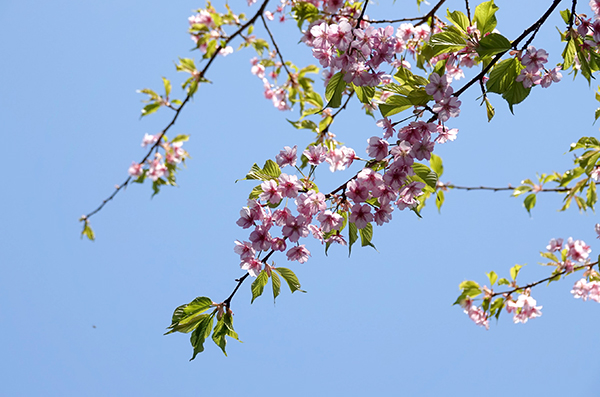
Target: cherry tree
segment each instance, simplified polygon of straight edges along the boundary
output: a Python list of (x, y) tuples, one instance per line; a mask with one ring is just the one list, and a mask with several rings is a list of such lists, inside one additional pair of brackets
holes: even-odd
[[(233, 327), (233, 297), (249, 278), (253, 302), (269, 288), (275, 300), (284, 281), (292, 292), (303, 291), (295, 272), (280, 263), (306, 263), (313, 254), (306, 246), (307, 239), (316, 239), (326, 251), (336, 245), (372, 247), (375, 228), (390, 222), (403, 211), (419, 217), (427, 202), (441, 209), (447, 193), (453, 190), (505, 190), (523, 199), (526, 210), (531, 212), (540, 193), (562, 194), (564, 211), (574, 204), (581, 210), (593, 210), (597, 200), (596, 185), (600, 177), (600, 141), (585, 135), (566, 149), (576, 154), (573, 169), (542, 174), (515, 187), (463, 186), (443, 182), (443, 160), (434, 153), (437, 145), (451, 145), (459, 133), (452, 120), (461, 116), (462, 95), (468, 90), (480, 92), (481, 109), (493, 123), (496, 103), (506, 102), (511, 112), (535, 90), (551, 90), (567, 73), (590, 82), (600, 65), (600, 1), (593, 0), (586, 4), (554, 0), (515, 38), (502, 35), (502, 22), (496, 19), (497, 5), (492, 0), (475, 4), (465, 0), (460, 8), (443, 10), (445, 0), (430, 4), (416, 0), (425, 11), (423, 15), (403, 15), (400, 5), (394, 19), (379, 20), (368, 17), (373, 4), (367, 1), (337, 0), (282, 1), (275, 4), (248, 0), (248, 10), (233, 10), (227, 5), (216, 7), (209, 3), (188, 17), (189, 32), (196, 49), (196, 58), (180, 58), (175, 69), (185, 74), (180, 99), (176, 99), (169, 79), (163, 78), (163, 90), (141, 89), (147, 103), (142, 110), (142, 118), (158, 111), (173, 113), (170, 122), (155, 134), (145, 134), (141, 141), (146, 154), (127, 169), (128, 177), (95, 209), (82, 217), (83, 235), (94, 241), (90, 220), (125, 187), (134, 183), (151, 184), (153, 196), (166, 186), (175, 186), (177, 174), (189, 155), (183, 146), (191, 136), (174, 132), (179, 115), (210, 80), (210, 69), (234, 51), (249, 50), (249, 70), (263, 90), (266, 105), (287, 113), (291, 128), (308, 131), (314, 139), (306, 148), (292, 142), (271, 159), (258, 159), (243, 179), (250, 184), (248, 197), (240, 197), (239, 235), (231, 237), (242, 273), (229, 296), (215, 300), (204, 295), (176, 308), (167, 333), (190, 333), (194, 359), (210, 336), (225, 353), (226, 337), (239, 339)], [(600, 302), (600, 275), (589, 245), (580, 239), (554, 237), (540, 254), (550, 270), (543, 280), (522, 281), (520, 264), (460, 283), (456, 304), (476, 324), (489, 330), (491, 319), (507, 312), (515, 323), (525, 323), (542, 315), (542, 306), (534, 298), (534, 288), (578, 273), (571, 292), (574, 298)], [(365, 147), (350, 148), (341, 143), (332, 125), (352, 100), (362, 104), (364, 115), (373, 119), (373, 129), (364, 136)], [(271, 26), (282, 22), (314, 56), (315, 64), (298, 66), (286, 59)], [(564, 50), (561, 54), (549, 54), (535, 36), (553, 13), (560, 13), (564, 25), (558, 27)], [(328, 170), (340, 179), (333, 188), (318, 185), (317, 170)], [(355, 162), (362, 168), (353, 174), (346, 171)], [(600, 224), (594, 225), (595, 231), (600, 237)]]

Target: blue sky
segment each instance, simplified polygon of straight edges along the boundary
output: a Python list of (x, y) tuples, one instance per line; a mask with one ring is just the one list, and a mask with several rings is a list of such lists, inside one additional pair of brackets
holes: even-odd
[[(5, 2), (0, 5), (2, 95), (0, 99), (6, 178), (0, 199), (0, 258), (1, 369), (0, 396), (156, 396), (170, 393), (272, 395), (361, 395), (374, 393), (412, 396), (519, 393), (537, 395), (591, 395), (599, 389), (597, 334), (600, 304), (575, 300), (569, 292), (578, 276), (533, 290), (544, 315), (522, 326), (504, 315), (487, 331), (474, 325), (454, 303), (461, 280), (472, 279), (485, 283), (485, 273), (494, 270), (504, 277), (515, 263), (528, 263), (519, 277), (530, 282), (547, 276), (547, 269), (537, 265), (539, 254), (552, 237), (585, 239), (595, 253), (600, 252), (593, 228), (598, 221), (595, 213), (559, 212), (561, 197), (541, 195), (531, 217), (509, 193), (449, 192), (441, 214), (429, 205), (420, 220), (410, 213), (395, 212), (393, 222), (374, 229), (376, 249), (355, 249), (350, 259), (345, 249), (333, 246), (326, 258), (320, 245), (310, 245), (312, 260), (300, 266), (275, 257), (277, 263), (295, 270), (307, 294), (283, 292), (275, 305), (267, 295), (251, 304), (249, 286), (245, 284), (233, 301), (234, 324), (243, 343), (229, 342), (227, 358), (212, 343), (192, 362), (188, 335), (163, 336), (174, 308), (201, 295), (219, 301), (227, 297), (242, 274), (232, 243), (248, 234), (234, 224), (253, 183), (238, 181), (253, 163), (272, 158), (286, 145), (306, 146), (312, 136), (291, 128), (285, 120), (297, 114), (282, 114), (263, 98), (261, 82), (250, 74), (250, 50), (219, 59), (208, 75), (214, 84), (204, 86), (175, 126), (175, 133), (192, 134), (186, 146), (192, 157), (178, 177), (179, 188), (166, 188), (152, 200), (150, 186), (131, 186), (91, 220), (98, 241), (80, 240), (78, 217), (96, 207), (126, 176), (128, 165), (144, 155), (139, 145), (144, 133), (157, 133), (169, 120), (165, 111), (140, 120), (141, 98), (136, 89), (161, 87), (161, 75), (172, 79), (176, 94), (179, 80), (172, 63), (179, 57), (197, 56), (187, 35), (187, 16), (204, 4), (187, 1)], [(583, 135), (598, 135), (593, 123), (595, 85), (566, 75), (562, 82), (546, 90), (537, 88), (512, 116), (500, 98), (493, 97), (497, 117), (489, 125), (473, 91), (464, 96), (461, 117), (451, 123), (460, 130), (458, 140), (438, 147), (446, 168), (442, 180), (464, 185), (507, 186), (540, 172), (563, 171), (572, 165), (568, 145)], [(381, 132), (355, 102), (332, 126), (339, 139), (363, 152), (367, 138)], [(517, 13), (500, 3), (498, 30), (513, 39), (546, 8), (545, 1), (522, 2)], [(309, 50), (297, 45), (292, 22), (274, 28), (281, 38), (282, 53), (298, 64), (310, 62)], [(549, 51), (551, 64), (558, 63), (562, 49), (554, 25), (563, 26), (555, 15), (533, 43)], [(349, 174), (329, 175), (325, 167), (319, 175), (325, 190), (339, 185)], [(382, 12), (373, 7), (373, 17), (396, 11), (384, 2)], [(248, 12), (245, 2), (234, 1), (231, 8)]]

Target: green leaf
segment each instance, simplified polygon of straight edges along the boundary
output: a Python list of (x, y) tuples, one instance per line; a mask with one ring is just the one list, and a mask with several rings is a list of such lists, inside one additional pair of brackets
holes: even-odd
[(437, 185), (438, 178), (437, 174), (424, 164), (418, 163), (414, 163), (412, 166), (414, 172), (418, 176), (431, 188), (435, 189)]
[(591, 180), (587, 191), (587, 199), (586, 203), (590, 208), (594, 209), (594, 205), (597, 201), (596, 184), (592, 181)]
[(493, 0), (491, 0), (480, 4), (476, 7), (474, 17), (474, 21), (476, 25), (482, 36), (493, 31), (496, 28), (497, 22), (495, 14), (498, 9)]
[(444, 191), (442, 190), (438, 190), (436, 193), (436, 206), (438, 210), (438, 212), (441, 212), (441, 208), (445, 200)]
[(464, 35), (457, 28), (449, 27), (446, 31), (435, 34), (430, 38), (429, 45), (432, 50), (432, 56), (437, 56), (446, 53), (459, 51), (466, 47), (467, 43)]
[(255, 163), (251, 168), (244, 179), (247, 180), (262, 180), (264, 181), (272, 179), (277, 179), (281, 173), (279, 165), (271, 160), (267, 160), (264, 165), (262, 169)]
[(281, 281), (277, 273), (272, 271), (271, 273), (271, 277), (273, 290), (273, 295), (274, 301), (280, 293)]
[(359, 232), (361, 240), (361, 245), (362, 247), (369, 246), (374, 247), (372, 248), (376, 249), (374, 245), (371, 242), (373, 235), (373, 227), (371, 223), (367, 223), (367, 225), (363, 228), (359, 230)]
[(514, 114), (513, 105), (520, 103), (530, 94), (531, 88), (525, 88), (521, 82), (515, 82), (509, 89), (502, 94), (502, 96), (508, 103), (510, 111)]
[(575, 56), (576, 52), (576, 46), (575, 41), (571, 38), (569, 38), (564, 50), (562, 54), (562, 56), (564, 60), (562, 67), (563, 70), (566, 70), (571, 67), (574, 63)]
[(273, 269), (280, 274), (284, 279), (287, 283), (292, 294), (296, 291), (305, 292), (307, 291), (302, 290), (298, 279), (294, 272), (286, 268), (278, 267)]
[(148, 104), (142, 109), (141, 113), (141, 117), (146, 116), (155, 112), (161, 107), (161, 103), (159, 102), (155, 102)]
[(374, 87), (366, 86), (357, 86), (353, 84), (352, 85), (357, 96), (361, 103), (369, 104), (374, 96), (375, 94), (375, 89)]
[(379, 109), (383, 117), (388, 117), (396, 114), (413, 107), (412, 103), (406, 96), (395, 95), (388, 98), (385, 104), (379, 104)]
[(438, 156), (434, 154), (431, 154), (430, 165), (431, 166), (431, 170), (435, 172), (436, 173), (439, 178), (443, 175), (443, 171), (444, 169), (441, 157)]
[(531, 193), (526, 197), (524, 201), (524, 205), (527, 210), (530, 215), (531, 213), (531, 208), (532, 210), (536, 203), (536, 195), (535, 193)]
[(495, 314), (497, 319), (504, 305), (504, 298), (500, 297), (496, 299), (495, 299), (490, 308), (490, 313), (493, 317)]
[(468, 18), (465, 14), (460, 11), (454, 11), (451, 13), (448, 8), (447, 13), (447, 19), (454, 25), (458, 28), (465, 32), (467, 31), (467, 29), (471, 24)]
[(498, 284), (499, 286), (504, 285), (510, 285), (510, 281), (505, 278), (502, 278), (498, 280)]
[(169, 331), (164, 334), (166, 335), (175, 332), (187, 333), (195, 329), (199, 322), (204, 318), (202, 313), (204, 312), (213, 306), (212, 300), (207, 297), (198, 297), (188, 304), (182, 305), (175, 309), (172, 319), (172, 324), (168, 327)]
[(358, 238), (358, 234), (356, 225), (350, 221), (349, 226), (349, 239), (348, 243), (349, 251), (349, 256), (351, 255), (351, 251), (352, 247), (357, 240)]
[(264, 288), (268, 282), (269, 277), (266, 271), (262, 270), (258, 276), (254, 281), (251, 286), (252, 294), (252, 298), (251, 303), (253, 303), (255, 299), (261, 295), (263, 294)]
[(523, 266), (517, 264), (511, 268), (510, 271), (510, 275), (513, 281), (516, 281), (516, 279), (520, 270)]
[(90, 241), (94, 241), (95, 239), (95, 235), (91, 227), (90, 228), (89, 220), (88, 222), (87, 219), (84, 222), (84, 226), (83, 230), (81, 234), (81, 238), (83, 238), (83, 236), (86, 236)]
[(494, 55), (503, 52), (505, 52), (511, 49), (511, 42), (503, 36), (497, 33), (490, 33), (489, 35), (484, 37), (479, 41), (479, 45), (476, 49), (480, 57), (484, 57)]
[(431, 99), (432, 101), (432, 96), (426, 93), (425, 88), (419, 88), (412, 91), (408, 94), (408, 98), (411, 104), (417, 106), (425, 106)]
[(222, 317), (217, 323), (214, 328), (212, 338), (215, 343), (219, 346), (225, 355), (228, 356), (225, 349), (227, 341), (225, 337), (228, 336), (233, 338), (239, 341), (238, 335), (233, 329), (233, 319), (231, 313), (225, 313)]
[(321, 95), (316, 92), (313, 91), (305, 93), (305, 97), (306, 101), (311, 104), (319, 108), (314, 111), (315, 113), (319, 111), (323, 108), (323, 101)]
[(180, 142), (184, 142), (189, 140), (190, 135), (186, 135), (180, 134), (181, 135), (177, 135), (171, 142), (172, 143)]
[(298, 2), (292, 8), (292, 13), (298, 25), (298, 28), (302, 28), (302, 25), (304, 21), (308, 20), (309, 23), (319, 18), (319, 9), (314, 5), (310, 3), (306, 2)]
[(194, 349), (192, 358), (189, 361), (193, 361), (197, 354), (204, 351), (204, 344), (205, 340), (209, 337), (212, 330), (213, 321), (215, 312), (210, 315), (204, 315), (203, 319), (199, 322), (197, 327), (192, 334), (190, 338), (190, 341)]
[(495, 114), (495, 110), (493, 106), (491, 104), (487, 97), (485, 97), (485, 101), (487, 114), (488, 122), (490, 122), (494, 116)]
[(498, 278), (497, 274), (493, 271), (489, 272), (491, 273), (486, 273), (487, 277), (488, 276), (490, 283), (490, 287), (492, 287), (494, 285)]
[(520, 71), (519, 67), (520, 63), (516, 58), (511, 58), (499, 62), (492, 70), (489, 76), (489, 79), (486, 84), (487, 91), (502, 94), (514, 83), (516, 78)]
[(463, 290), (467, 289), (476, 288), (480, 288), (479, 284), (474, 281), (470, 280), (465, 280), (459, 284), (459, 289)]
[(551, 252), (540, 252), (540, 255), (545, 258), (552, 260), (553, 262), (557, 262), (558, 263), (559, 261), (555, 254), (554, 254)]
[(331, 77), (326, 88), (326, 99), (328, 103), (326, 107), (339, 108), (341, 104), (343, 93), (346, 87), (346, 83), (343, 79), (344, 73), (340, 71)]
[(163, 77), (162, 76), (163, 83), (165, 90), (166, 95), (164, 96), (168, 97), (170, 95), (171, 89), (171, 84), (169, 80)]
[(564, 9), (566, 10), (560, 11), (561, 18), (562, 17), (565, 24), (568, 24), (570, 19), (571, 13), (568, 9)]

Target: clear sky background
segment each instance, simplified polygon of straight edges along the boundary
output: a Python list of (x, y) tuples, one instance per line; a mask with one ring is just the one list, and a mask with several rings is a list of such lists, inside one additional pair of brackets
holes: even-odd
[[(392, 224), (374, 228), (377, 250), (356, 247), (350, 259), (344, 247), (332, 247), (327, 258), (319, 245), (311, 241), (312, 260), (302, 265), (274, 256), (277, 263), (295, 270), (307, 294), (282, 292), (275, 306), (268, 294), (251, 304), (248, 283), (233, 300), (234, 324), (243, 342), (229, 341), (227, 358), (212, 342), (192, 363), (188, 334), (163, 335), (175, 307), (203, 295), (222, 302), (235, 286), (234, 279), (242, 275), (232, 242), (248, 235), (234, 223), (254, 183), (238, 181), (253, 163), (273, 158), (283, 146), (310, 143), (310, 132), (293, 130), (284, 119), (297, 117), (297, 113), (281, 113), (262, 97), (262, 83), (250, 73), (250, 49), (219, 59), (207, 75), (215, 84), (202, 86), (190, 107), (184, 110), (173, 132), (193, 135), (186, 147), (192, 157), (178, 177), (179, 188), (166, 188), (152, 200), (150, 185), (131, 186), (91, 220), (98, 241), (80, 240), (78, 217), (96, 207), (124, 179), (131, 161), (143, 158), (142, 135), (161, 131), (171, 114), (165, 110), (140, 121), (141, 96), (134, 91), (145, 87), (161, 89), (161, 75), (173, 79), (175, 96), (183, 77), (174, 71), (176, 57), (198, 57), (186, 32), (188, 15), (204, 4), (191, 1), (101, 1), (0, 2), (0, 74), (2, 78), (0, 113), (4, 166), (0, 211), (0, 396), (91, 396), (238, 395), (263, 396), (348, 395), (453, 396), (464, 395), (598, 395), (600, 304), (573, 299), (569, 291), (580, 274), (532, 291), (544, 315), (516, 326), (505, 312), (488, 332), (472, 323), (454, 303), (460, 282), (470, 278), (485, 284), (485, 273), (494, 270), (503, 278), (514, 263), (529, 263), (521, 272), (520, 281), (534, 281), (546, 276), (549, 269), (536, 265), (550, 238), (581, 238), (593, 247), (592, 258), (600, 251), (592, 226), (599, 221), (594, 213), (560, 212), (561, 196), (541, 195), (531, 217), (509, 193), (449, 191), (440, 215), (431, 202), (419, 220), (409, 212), (395, 212)], [(478, 92), (464, 94), (461, 117), (450, 122), (460, 130), (458, 140), (437, 147), (445, 165), (444, 181), (464, 185), (506, 186), (541, 172), (562, 171), (572, 166), (569, 144), (582, 136), (598, 135), (593, 123), (596, 85), (565, 75), (564, 81), (545, 90), (537, 87), (513, 117), (500, 97), (491, 97), (498, 113), (490, 125), (476, 99)], [(339, 139), (362, 153), (368, 137), (382, 133), (354, 102), (332, 125)], [(546, 9), (548, 1), (499, 2), (498, 30), (514, 39)], [(273, 22), (284, 55), (299, 65), (310, 62), (309, 50), (300, 45), (292, 20), (283, 25)], [(550, 64), (559, 63), (562, 49), (555, 26), (564, 26), (556, 14), (542, 30), (533, 44), (550, 51)], [(417, 16), (413, 0), (369, 8), (373, 17)], [(326, 166), (319, 173), (321, 190), (331, 190), (359, 168), (356, 164), (349, 172), (330, 175)], [(237, 12), (252, 12), (242, 0), (229, 4)], [(462, 7), (463, 1), (448, 1), (448, 8)]]

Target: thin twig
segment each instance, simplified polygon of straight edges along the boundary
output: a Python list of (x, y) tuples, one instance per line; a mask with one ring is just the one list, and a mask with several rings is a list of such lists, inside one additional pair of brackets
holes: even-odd
[(289, 69), (288, 68), (285, 62), (277, 44), (267, 24), (263, 15), (262, 16), (262, 13), (260, 17), (273, 45), (274, 45), (276, 51), (286, 72), (287, 72), (288, 76), (292, 81), (294, 84), (294, 80), (293, 75)]
[[(204, 77), (210, 66), (221, 50), (230, 42), (239, 35), (248, 27), (253, 24), (259, 16), (261, 16), (269, 0), (265, 0), (255, 15), (224, 41), (223, 45), (219, 45), (216, 49), (214, 53), (209, 59), (206, 65), (199, 73), (197, 78), (199, 80)], [(154, 150), (158, 150), (160, 144), (163, 137), (167, 132), (175, 123), (181, 111), (191, 98), (193, 94), (188, 93), (181, 105), (176, 109), (174, 117), (171, 121), (161, 132), (157, 140), (147, 153), (139, 164), (143, 164), (151, 155)], [(129, 184), (132, 179), (130, 175), (122, 184), (117, 186), (114, 192), (107, 198), (94, 210), (83, 216), (81, 220), (87, 225), (89, 218), (101, 210), (108, 202), (112, 200), (121, 189)]]
[(467, 13), (467, 16), (470, 22), (471, 23), (472, 23), (471, 20), (471, 15), (469, 3), (469, 0), (465, 0), (465, 4)]
[[(533, 287), (550, 280), (556, 278), (557, 276), (561, 276), (567, 273), (567, 268), (561, 271), (548, 277), (538, 281), (525, 285), (526, 286), (517, 287), (509, 291), (495, 292), (490, 295), (490, 298), (500, 295), (507, 296), (519, 291)], [(587, 268), (592, 268), (600, 262), (595, 262), (593, 263), (587, 264), (579, 266), (573, 268), (572, 272), (578, 271)]]

